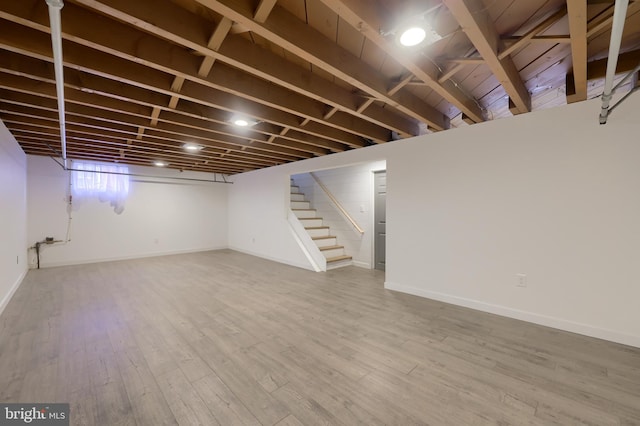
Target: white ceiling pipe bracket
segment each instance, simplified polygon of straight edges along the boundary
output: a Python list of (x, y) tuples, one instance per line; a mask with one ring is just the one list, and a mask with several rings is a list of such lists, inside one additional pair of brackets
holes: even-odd
[(602, 105), (599, 120), (600, 124), (606, 124), (609, 113), (609, 107), (610, 101), (614, 92), (613, 84), (616, 71), (622, 37), (629, 0), (616, 0), (615, 4), (612, 28), (609, 49), (604, 89), (602, 96)]
[(62, 159), (65, 171), (67, 168), (66, 124), (65, 119), (64, 75), (63, 70), (62, 41), (61, 32), (61, 10), (64, 5), (63, 0), (46, 0), (48, 7), (50, 23), (54, 65), (59, 121), (60, 128), (61, 146)]

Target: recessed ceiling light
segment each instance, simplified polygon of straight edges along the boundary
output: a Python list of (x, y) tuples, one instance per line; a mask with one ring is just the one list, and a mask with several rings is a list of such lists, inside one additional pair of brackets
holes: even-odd
[(230, 121), (230, 123), (234, 124), (235, 126), (242, 127), (251, 127), (259, 123), (259, 121), (249, 118), (246, 116), (241, 115), (237, 115), (233, 117), (232, 117)]
[(185, 143), (183, 146), (184, 149), (188, 151), (195, 152), (204, 149), (204, 146), (193, 143)]
[(168, 163), (167, 162), (159, 161), (154, 161), (154, 163), (153, 164), (158, 167), (164, 167), (168, 165)]
[(442, 36), (434, 30), (430, 23), (421, 19), (419, 20), (415, 20), (402, 26), (397, 32), (397, 42), (404, 47), (413, 47), (421, 44), (430, 45), (442, 39)]
[(400, 44), (404, 46), (410, 47), (415, 46), (421, 43), (426, 37), (426, 33), (425, 29), (417, 26), (413, 26), (404, 30), (401, 34), (399, 40)]

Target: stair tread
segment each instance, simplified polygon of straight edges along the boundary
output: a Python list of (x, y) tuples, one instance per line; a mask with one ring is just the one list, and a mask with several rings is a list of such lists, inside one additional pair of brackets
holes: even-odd
[[(328, 236), (323, 236), (311, 237), (313, 241), (314, 240), (318, 240), (327, 239), (336, 238), (336, 236), (330, 235), (326, 235)], [(307, 229), (311, 229), (309, 228), (304, 228)]]
[(336, 249), (341, 249), (345, 247), (341, 245), (334, 245), (332, 246), (325, 246), (318, 248), (322, 251)]
[(303, 209), (293, 208), (292, 211), (316, 211), (316, 209)]
[(340, 255), (342, 256), (337, 256), (325, 259), (327, 263), (340, 261), (343, 260), (351, 260), (352, 258), (352, 256), (346, 255)]
[(321, 217), (315, 217), (311, 218), (299, 218), (299, 220), (318, 220), (323, 218)]
[(304, 229), (308, 230), (323, 229), (329, 229), (329, 226), (318, 226), (316, 227), (305, 227)]

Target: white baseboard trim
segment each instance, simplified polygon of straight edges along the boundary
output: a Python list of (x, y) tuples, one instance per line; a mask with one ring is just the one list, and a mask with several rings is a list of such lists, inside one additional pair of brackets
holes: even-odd
[[(98, 263), (146, 258), (153, 257), (157, 257), (174, 255), (194, 253), (217, 250), (227, 249), (227, 246), (220, 246), (216, 247), (209, 247), (205, 248), (189, 249), (166, 251), (146, 253), (136, 254), (131, 255), (102, 258), (97, 258), (73, 260), (57, 262), (41, 262), (40, 269), (47, 268), (65, 266), (69, 266), (85, 264)], [(33, 265), (31, 269), (36, 268)]]
[(261, 253), (255, 252), (249, 250), (241, 249), (230, 245), (229, 249), (232, 250), (249, 255), (276, 262), (316, 272), (315, 271), (312, 265), (309, 263), (293, 262), (289, 260), (265, 255)]
[(12, 285), (8, 292), (2, 299), (0, 302), (0, 316), (21, 284), (25, 277), (29, 269), (23, 271), (17, 279)]
[(414, 287), (402, 285), (390, 282), (384, 282), (385, 289), (396, 291), (456, 305), (515, 319), (521, 320), (561, 330), (601, 339), (640, 348), (640, 336), (623, 333), (612, 330), (573, 321), (561, 318), (553, 317), (480, 301)]
[(357, 261), (354, 260), (352, 263), (354, 267), (355, 266), (366, 269), (372, 269), (371, 264), (367, 262)]

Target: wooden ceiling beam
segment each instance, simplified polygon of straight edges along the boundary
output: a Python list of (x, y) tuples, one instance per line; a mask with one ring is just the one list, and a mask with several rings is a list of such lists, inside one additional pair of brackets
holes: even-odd
[(501, 59), (498, 57), (502, 44), (498, 33), (483, 3), (479, 0), (443, 0), (443, 2), (451, 12), (475, 47), (514, 103), (520, 113), (531, 112), (531, 98), (512, 59), (508, 56)]
[[(99, 125), (87, 123), (83, 118), (70, 117), (68, 129), (69, 137), (80, 135), (98, 140), (126, 143), (134, 139), (132, 133), (112, 125)], [(42, 132), (47, 131), (53, 133), (57, 133), (57, 122), (53, 117), (43, 113), (37, 117), (21, 113), (13, 108), (2, 108), (2, 114), (3, 120), (14, 125), (20, 124), (26, 127), (21, 130), (38, 128)], [(144, 142), (149, 145), (163, 145), (179, 149), (186, 142), (194, 142), (202, 144), (210, 152), (222, 152), (226, 150), (209, 145), (203, 141), (174, 138), (166, 138), (150, 131), (134, 143)], [(234, 161), (256, 164), (271, 164), (277, 161), (283, 162), (288, 160), (276, 159), (267, 159), (263, 157), (257, 157), (250, 153), (246, 155), (232, 155)]]
[(573, 88), (576, 92), (570, 96), (567, 92), (567, 102), (571, 103), (586, 100), (587, 96), (587, 6), (585, 0), (567, 0), (567, 4), (571, 42), (571, 46), (573, 69), (572, 73), (574, 81)]
[[(258, 165), (234, 164), (223, 159), (224, 153), (219, 153), (214, 157), (204, 159), (191, 155), (186, 156), (167, 152), (155, 152), (153, 157), (147, 156), (144, 151), (139, 152), (138, 147), (134, 147), (134, 151), (129, 151), (137, 158), (133, 159), (131, 155), (122, 157), (122, 151), (131, 148), (126, 145), (118, 149), (119, 144), (105, 143), (101, 140), (74, 136), (69, 139), (70, 155), (72, 160), (78, 159), (79, 154), (84, 159), (91, 159), (99, 161), (106, 161), (102, 158), (117, 158), (123, 160), (118, 162), (133, 164), (132, 160), (141, 165), (151, 165), (154, 160), (161, 159), (171, 161), (173, 165), (191, 166), (198, 163), (203, 171), (223, 173), (236, 173), (241, 172), (249, 168), (253, 169), (262, 167)], [(25, 130), (10, 128), (11, 133), (16, 135), (16, 139), (21, 145), (27, 154), (53, 156), (59, 155), (60, 145), (58, 137), (39, 130)], [(138, 146), (144, 150), (145, 145)]]
[[(237, 166), (233, 167), (228, 165), (224, 162), (208, 161), (180, 161), (178, 158), (168, 157), (159, 154), (157, 160), (165, 160), (169, 165), (165, 168), (231, 175), (257, 169), (258, 167)], [(72, 147), (68, 153), (68, 158), (73, 161), (86, 161), (109, 162), (120, 164), (135, 165), (152, 167), (154, 163), (145, 158), (135, 154), (123, 157), (116, 152), (107, 150), (95, 151), (89, 151)], [(21, 145), (25, 146), (25, 153), (30, 155), (49, 156), (55, 156), (46, 145), (28, 141), (18, 140)]]
[[(156, 94), (132, 86), (125, 91), (129, 97), (125, 99), (112, 93), (123, 92), (119, 83), (100, 77), (80, 73), (69, 68), (65, 73), (66, 87), (75, 90), (67, 90), (66, 101), (88, 106), (93, 106), (116, 112), (123, 112), (140, 117), (146, 118), (156, 103), (163, 103), (164, 97), (157, 98)], [(55, 99), (56, 93), (53, 80), (44, 76), (53, 75), (53, 68), (42, 62), (7, 52), (0, 56), (0, 72), (5, 72), (0, 79), (0, 87), (19, 92), (44, 96)], [(213, 131), (234, 137), (238, 136), (238, 128), (229, 124), (229, 114), (211, 107), (183, 101), (177, 110), (165, 110), (159, 121), (209, 131)], [(268, 135), (277, 135), (281, 128), (266, 122), (262, 122), (243, 132), (242, 136), (251, 139), (253, 148), (260, 150), (298, 156), (301, 152), (282, 147), (275, 147), (261, 141)], [(326, 127), (318, 123), (308, 123), (304, 133), (296, 129), (302, 126), (296, 119), (286, 120), (296, 131), (287, 137), (294, 142), (308, 142), (307, 136), (322, 138), (335, 143), (344, 135), (338, 130)], [(357, 147), (365, 146), (364, 140), (357, 138), (347, 138), (346, 146)], [(6, 74), (14, 71), (13, 66), (22, 69), (30, 69), (30, 74), (22, 73), (18, 75)]]
[[(182, 133), (188, 136), (190, 128), (204, 132), (215, 132), (231, 137), (227, 142), (219, 141), (223, 146), (232, 147), (234, 142), (233, 138), (243, 141), (229, 124), (221, 121), (219, 117), (215, 116), (208, 119), (211, 114), (205, 107), (197, 106), (191, 114), (180, 114), (170, 111), (165, 111), (158, 122), (187, 128)], [(124, 113), (137, 118), (148, 118), (148, 108), (118, 99), (106, 97), (93, 93), (88, 93), (77, 90), (66, 90), (65, 99), (69, 109), (76, 105), (99, 109), (106, 112)], [(14, 94), (8, 93), (6, 90), (21, 94), (44, 97), (53, 101), (56, 97), (55, 87), (51, 84), (46, 84), (39, 82), (33, 82), (28, 79), (7, 74), (0, 74), (0, 88), (7, 89), (0, 94), (5, 100), (20, 99)], [(268, 135), (276, 130), (264, 126), (265, 123), (260, 123), (250, 130), (246, 136), (252, 142), (252, 148), (266, 156), (278, 157), (283, 156), (293, 158), (299, 157), (308, 158), (312, 156), (298, 150), (287, 148), (276, 148), (265, 142)], [(245, 146), (245, 142), (240, 142), (237, 146)], [(257, 127), (264, 128), (257, 132)], [(102, 115), (102, 111), (95, 114)], [(212, 110), (214, 114), (218, 110)], [(160, 124), (160, 130), (164, 126)]]
[(254, 13), (254, 20), (258, 22), (262, 23), (266, 21), (273, 8), (276, 4), (277, 0), (260, 0), (260, 2)]
[[(457, 63), (452, 67), (448, 70), (443, 73), (438, 77), (438, 81), (442, 83), (448, 80), (453, 77), (453, 76), (464, 68), (467, 64), (465, 63)], [(468, 118), (466, 119), (471, 119), (471, 117), (469, 117), (465, 114), (464, 116)]]
[[(101, 28), (100, 25), (84, 25), (74, 31), (82, 32), (82, 39), (93, 40), (100, 37), (99, 49), (117, 44), (117, 52), (126, 52), (129, 60), (144, 61), (147, 66), (166, 66), (170, 64), (171, 68), (183, 72), (186, 77), (202, 84), (213, 85), (220, 90), (234, 89), (233, 93), (239, 96), (272, 95), (265, 100), (268, 104), (277, 105), (275, 92), (281, 99), (297, 99), (302, 114), (308, 99), (296, 98), (298, 94), (318, 100), (324, 104), (334, 105), (376, 125), (402, 132), (415, 131), (413, 123), (398, 116), (380, 113), (374, 117), (356, 112), (355, 99), (349, 91), (305, 69), (291, 65), (286, 67), (281, 66), (282, 58), (239, 36), (228, 36), (218, 50), (210, 49), (199, 33), (209, 27), (210, 23), (188, 13), (178, 6), (168, 3), (148, 3), (144, 0), (130, 1), (113, 0), (109, 1), (77, 0), (75, 2), (94, 8), (126, 23), (172, 42), (168, 43), (153, 37), (142, 38), (141, 32), (86, 11), (76, 12), (85, 15), (84, 20), (107, 21), (101, 25), (113, 26), (115, 30), (107, 34), (91, 28)], [(202, 79), (188, 62), (198, 58), (174, 47), (176, 43), (234, 67), (225, 69), (226, 74), (221, 76), (217, 66), (212, 70), (217, 75), (209, 75), (205, 82), (198, 80)], [(253, 87), (263, 86), (260, 91), (249, 93), (243, 89), (243, 85), (253, 77)], [(307, 116), (313, 120), (323, 122), (322, 116), (309, 112)], [(277, 87), (267, 84), (265, 80), (295, 92), (277, 91)], [(63, 14), (63, 36), (72, 31), (67, 25)], [(223, 76), (225, 84), (235, 84), (229, 87), (215, 83)], [(177, 16), (191, 24), (188, 28), (177, 20)], [(150, 24), (149, 12), (154, 14), (154, 24)], [(172, 58), (157, 59), (170, 53)], [(139, 40), (137, 45), (131, 46), (131, 40)], [(201, 30), (195, 35), (193, 28)], [(78, 18), (72, 18), (70, 22), (76, 22)], [(111, 34), (119, 34), (116, 39)], [(239, 69), (248, 74), (239, 73)], [(330, 120), (326, 125), (333, 125)], [(139, 45), (146, 46), (142, 50)], [(235, 83), (239, 79), (244, 81)]]
[[(72, 118), (67, 126), (69, 138), (83, 138), (94, 141), (129, 146), (128, 142), (132, 140), (131, 135), (119, 130), (112, 130), (107, 126), (96, 126), (77, 122), (82, 120)], [(38, 117), (30, 117), (15, 111), (3, 108), (0, 112), (3, 121), (14, 130), (43, 134), (55, 135), (59, 134), (56, 120), (45, 115)], [(169, 149), (186, 154), (181, 148), (182, 144), (189, 141), (164, 138), (146, 133), (141, 139), (135, 139), (135, 144), (143, 145), (160, 149)], [(287, 161), (284, 160), (258, 158), (251, 155), (229, 154), (228, 159), (237, 163), (267, 166)], [(205, 150), (213, 154), (227, 151), (221, 149), (205, 145)]]
[[(424, 82), (443, 98), (460, 110), (472, 117), (478, 122), (484, 121), (484, 116), (477, 103), (462, 92), (450, 82), (446, 80), (439, 82), (438, 77), (438, 68), (428, 60), (424, 60), (423, 56), (411, 54), (400, 48), (394, 43), (389, 41), (388, 37), (381, 33), (380, 28), (384, 28), (386, 23), (376, 7), (372, 7), (371, 2), (366, 0), (319, 0), (335, 12), (344, 20), (404, 67), (418, 79)], [(426, 123), (437, 130), (442, 130), (441, 126), (433, 126), (428, 120)]]
[(458, 64), (473, 65), (477, 65), (484, 64), (485, 62), (484, 58), (480, 56), (474, 56), (472, 57), (449, 58), (441, 58), (442, 62)]
[[(627, 73), (632, 71), (640, 62), (640, 49), (630, 51), (620, 54), (617, 61), (616, 74)], [(606, 74), (607, 62), (607, 58), (593, 61), (587, 63), (587, 79), (590, 80), (604, 78)]]
[[(247, 165), (235, 165), (226, 159), (222, 160), (220, 154), (217, 156), (210, 156), (195, 154), (191, 154), (190, 157), (185, 157), (184, 154), (177, 150), (168, 150), (155, 148), (146, 146), (142, 147), (130, 146), (120, 144), (118, 145), (95, 143), (80, 141), (70, 138), (67, 145), (69, 153), (72, 157), (74, 153), (83, 153), (87, 155), (93, 155), (101, 153), (113, 155), (114, 149), (118, 149), (118, 146), (122, 146), (120, 153), (121, 158), (129, 158), (135, 156), (141, 159), (148, 158), (147, 162), (150, 165), (155, 157), (159, 155), (171, 162), (175, 165), (180, 164), (184, 165), (207, 161), (209, 164), (214, 165), (218, 168), (224, 168), (228, 171), (240, 171), (247, 167)], [(23, 147), (36, 147), (50, 144), (56, 140), (33, 136), (29, 137), (16, 132), (19, 135), (15, 138), (20, 142)], [(275, 162), (271, 165), (277, 165), (279, 162)]]
[[(126, 80), (131, 84), (149, 88), (153, 81), (145, 81), (159, 73), (144, 69), (145, 66), (173, 76), (177, 75), (198, 84), (271, 107), (291, 112), (294, 105), (296, 114), (303, 114), (315, 121), (323, 123), (322, 110), (324, 102), (315, 102), (311, 99), (319, 99), (324, 95), (330, 98), (328, 102), (347, 108), (355, 109), (356, 98), (348, 92), (310, 72), (300, 72), (280, 65), (282, 59), (246, 41), (235, 41), (226, 52), (240, 56), (245, 60), (254, 62), (243, 70), (253, 70), (257, 77), (227, 66), (217, 67), (205, 78), (197, 74), (202, 60), (174, 44), (158, 39), (126, 25), (116, 23), (109, 19), (71, 5), (65, 6), (65, 12), (62, 16), (63, 38), (79, 44), (64, 43), (65, 61), (82, 63), (82, 69), (90, 70), (93, 62), (95, 68), (105, 66), (111, 79), (128, 74), (132, 77)], [(405, 128), (409, 126), (406, 122), (380, 111), (374, 119), (364, 115), (358, 117), (368, 121), (349, 120), (349, 124), (356, 124), (355, 128), (344, 126), (344, 120), (327, 120), (324, 124), (348, 133), (361, 132), (367, 138), (386, 141), (390, 140), (390, 132), (372, 121), (388, 126)], [(45, 16), (33, 22), (27, 19), (32, 16), (32, 8), (46, 8), (46, 4), (38, 6), (40, 0), (27, 0), (12, 5), (12, 20), (29, 22), (29, 27), (41, 32), (48, 32), (48, 21)], [(13, 23), (6, 23), (7, 38), (27, 37), (23, 44), (37, 45), (36, 39), (45, 44), (40, 49), (50, 49), (49, 37), (38, 36)], [(244, 66), (240, 60), (231, 60), (204, 46), (203, 52), (240, 68)], [(279, 80), (286, 89), (296, 89), (296, 94), (264, 81), (268, 76), (267, 71), (283, 77)], [(166, 83), (158, 82), (165, 93), (171, 96), (179, 96), (175, 90), (166, 91)], [(25, 2), (39, 1), (29, 9)], [(104, 27), (111, 27), (113, 31), (103, 31)], [(132, 63), (127, 64), (116, 58), (124, 59)], [(141, 19), (130, 17), (136, 23)], [(248, 110), (236, 112), (250, 114)], [(91, 47), (89, 51), (81, 46)]]
[[(223, 17), (212, 34), (207, 44), (207, 48), (217, 51), (228, 34), (233, 23), (225, 17)], [(215, 56), (207, 56), (203, 59), (198, 71), (198, 75), (204, 78), (208, 76), (215, 61)]]
[[(528, 40), (528, 42), (534, 42), (552, 44), (562, 44), (571, 42), (571, 37), (568, 35), (539, 35), (533, 37)], [(509, 43), (517, 43), (521, 40), (521, 36), (502, 36), (501, 40), (510, 47), (512, 45)]]
[(531, 41), (541, 32), (557, 22), (565, 16), (567, 15), (567, 7), (561, 7), (561, 8), (528, 31), (523, 35), (519, 37), (517, 41), (512, 44), (501, 51), (498, 56), (499, 59), (503, 59), (511, 54)]
[[(125, 123), (106, 121), (96, 117), (81, 117), (70, 113), (67, 122), (69, 124), (109, 132), (115, 136), (126, 138), (136, 138), (138, 135), (138, 127), (129, 122)], [(170, 140), (181, 144), (193, 142), (206, 146), (211, 144), (211, 140), (198, 137), (193, 135), (185, 136), (177, 134), (172, 134), (154, 129), (150, 127), (142, 127), (146, 130), (144, 134), (147, 137), (162, 140)], [(317, 155), (325, 155), (332, 151), (325, 147), (320, 147), (309, 144), (299, 144), (295, 149)], [(55, 114), (47, 113), (41, 111), (38, 116), (31, 116), (29, 121), (33, 123), (39, 123), (43, 120), (57, 121)], [(27, 116), (28, 112), (19, 112), (17, 107), (12, 107), (13, 114), (19, 114), (23, 116)], [(245, 151), (244, 155), (255, 156), (255, 153)], [(290, 148), (295, 145), (292, 141), (288, 146)], [(248, 139), (244, 146), (251, 145)], [(5, 114), (10, 112), (7, 108)]]
[[(251, 2), (228, 0), (195, 0), (200, 4), (239, 23), (264, 38), (359, 89), (385, 102), (411, 117), (429, 124), (436, 129), (443, 130), (448, 127), (448, 120), (444, 115), (413, 95), (406, 93), (398, 93), (392, 96), (387, 94), (388, 82), (383, 79), (378, 72), (330, 40), (318, 42), (327, 39), (323, 34), (311, 28), (282, 8), (276, 5), (271, 12), (268, 19), (263, 23), (254, 20)], [(415, 129), (395, 129), (408, 136), (417, 134), (417, 125)]]
[[(223, 152), (215, 155), (200, 156), (182, 153), (177, 150), (164, 150), (142, 145), (138, 146), (129, 146), (121, 144), (113, 144), (87, 138), (75, 138), (69, 138), (69, 155), (73, 158), (73, 152), (81, 150), (88, 154), (93, 154), (99, 152), (117, 154), (121, 158), (129, 158), (133, 154), (140, 159), (145, 159), (148, 166), (158, 159), (169, 160), (175, 164), (190, 164), (194, 161), (206, 162), (219, 168), (240, 171), (248, 167), (255, 168), (272, 167), (283, 162), (274, 162), (267, 165), (261, 164), (239, 163), (226, 157), (222, 160)], [(18, 130), (12, 127), (10, 131), (16, 134), (16, 139), (21, 145), (28, 144), (32, 146), (38, 144), (51, 146), (60, 139), (37, 130), (32, 132)], [(48, 155), (56, 155), (50, 149)]]
[[(413, 80), (414, 76), (412, 73), (406, 73), (408, 74), (401, 78), (397, 81), (393, 81), (390, 88), (389, 88), (387, 93), (390, 95), (393, 95), (399, 91), (404, 87), (410, 82)], [(372, 98), (367, 99), (373, 102), (376, 99)]]
[[(613, 22), (613, 14), (614, 8), (612, 3), (611, 7), (606, 11), (597, 17), (592, 20), (588, 23), (588, 29), (586, 35), (587, 39), (591, 39), (604, 31), (610, 30)], [(637, 1), (630, 2), (627, 9), (627, 16), (631, 16), (640, 11), (640, 1), (636, 0)]]
[[(129, 115), (125, 113), (100, 109), (95, 106), (89, 106), (79, 105), (67, 100), (66, 112), (71, 115), (88, 118), (94, 118), (118, 124), (127, 124), (134, 125), (159, 132), (164, 132), (170, 135), (176, 135), (186, 138), (196, 137), (204, 146), (235, 150), (246, 147), (248, 143), (252, 143), (252, 154), (260, 157), (278, 159), (286, 161), (294, 161), (311, 157), (303, 151), (295, 149), (297, 142), (292, 142), (289, 149), (277, 151), (266, 142), (266, 136), (264, 142), (257, 142), (253, 139), (248, 139), (235, 135), (222, 133), (216, 130), (208, 129), (185, 128), (179, 124), (164, 122), (160, 122), (154, 127), (148, 126), (144, 118)], [(42, 98), (36, 95), (29, 95), (9, 92), (3, 89), (0, 93), (0, 102), (57, 112), (57, 102), (53, 99)], [(268, 151), (258, 147), (269, 147)]]
[[(283, 126), (294, 127), (303, 132), (310, 132), (314, 129), (317, 136), (348, 143), (357, 143), (362, 135), (374, 139), (382, 138), (386, 141), (389, 137), (387, 130), (354, 117), (346, 119), (341, 115), (336, 114), (330, 121), (334, 129), (323, 124), (301, 127), (295, 110), (296, 106), (305, 109), (304, 101), (314, 102), (307, 98), (297, 99), (284, 93), (280, 94), (266, 105), (225, 92), (210, 87), (194, 86), (192, 82), (187, 82), (180, 93), (181, 98), (197, 103), (228, 111), (228, 119), (238, 110), (246, 112), (260, 120)], [(152, 106), (167, 107), (167, 97), (176, 94), (169, 89), (172, 79), (168, 74), (148, 68), (140, 64), (124, 60), (78, 45), (64, 42), (65, 64), (73, 69), (66, 81), (71, 81), (72, 75), (78, 75), (78, 70), (129, 85), (115, 87), (112, 93), (122, 96), (130, 96), (130, 93), (138, 93), (142, 90), (156, 92), (164, 96), (156, 97)], [(44, 61), (52, 61), (46, 35), (7, 23), (0, 37), (0, 47), (15, 53)], [(309, 113), (321, 118), (322, 104), (307, 103)], [(78, 85), (82, 86), (84, 82), (97, 80), (84, 74), (79, 77)], [(0, 57), (0, 63), (7, 64), (6, 68), (17, 67), (9, 60), (3, 61), (3, 53)], [(11, 31), (15, 32), (15, 36), (8, 36)], [(278, 102), (278, 108), (271, 107)], [(269, 92), (273, 97), (273, 89)], [(360, 131), (361, 135), (353, 134)], [(296, 104), (296, 99), (302, 103)]]

